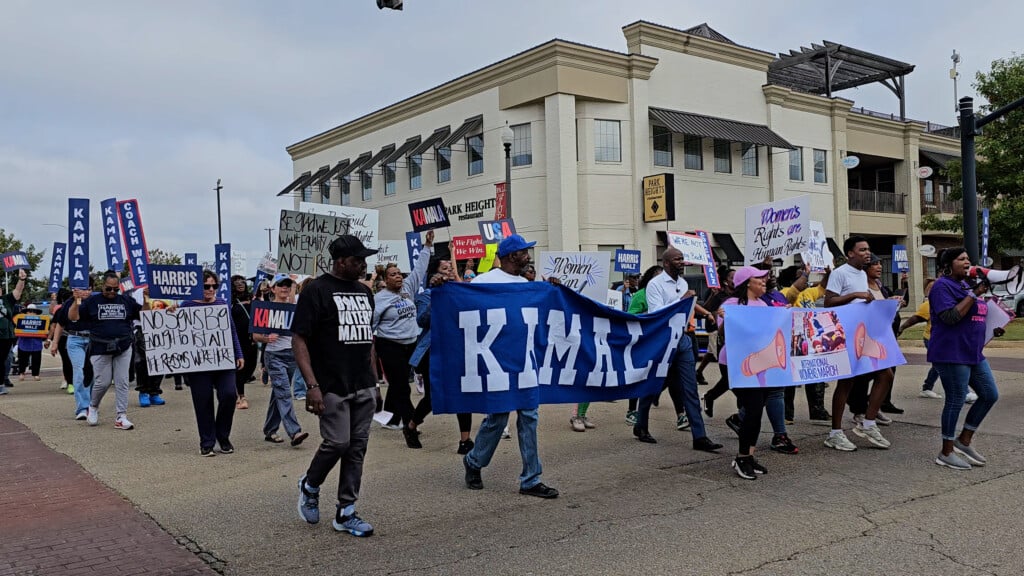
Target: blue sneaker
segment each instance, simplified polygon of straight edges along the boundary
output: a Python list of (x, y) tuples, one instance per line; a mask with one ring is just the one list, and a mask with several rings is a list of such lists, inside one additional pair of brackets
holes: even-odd
[(151, 394), (149, 398), (151, 404), (157, 406), (161, 406), (166, 404), (166, 401), (158, 394)]
[(149, 394), (140, 392), (139, 395), (139, 407), (150, 407), (151, 403)]
[[(336, 531), (345, 532), (357, 537), (368, 537), (373, 535), (374, 528), (370, 524), (358, 517), (355, 513), (353, 504), (343, 508), (338, 504), (338, 511), (333, 522), (333, 527)], [(343, 515), (342, 511), (350, 511), (349, 515)]]
[(298, 481), (299, 494), (298, 505), (298, 510), (301, 518), (311, 524), (316, 524), (320, 521), (319, 508), (319, 488), (310, 491), (305, 485), (306, 475), (304, 474)]

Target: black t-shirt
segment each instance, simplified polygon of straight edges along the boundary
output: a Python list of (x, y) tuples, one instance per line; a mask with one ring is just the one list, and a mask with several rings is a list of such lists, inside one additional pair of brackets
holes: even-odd
[(88, 325), (91, 335), (103, 339), (114, 339), (133, 335), (132, 321), (139, 319), (141, 307), (134, 299), (123, 294), (118, 294), (113, 298), (109, 299), (101, 294), (97, 294), (86, 299), (79, 307), (80, 321)]
[(371, 354), (373, 339), (371, 324), (374, 302), (371, 290), (360, 282), (341, 280), (329, 274), (323, 274), (304, 288), (298, 301), (291, 327), (292, 332), (305, 337), (309, 351), (313, 372), (324, 394), (329, 392), (344, 396), (376, 385), (371, 366)]
[(73, 322), (68, 318), (68, 311), (70, 307), (74, 302), (73, 298), (63, 303), (58, 311), (53, 316), (52, 322), (59, 324), (66, 331), (71, 331), (80, 333), (90, 331), (87, 323), (83, 321)]
[(242, 302), (235, 300), (232, 306), (231, 313), (235, 330), (239, 340), (243, 346), (247, 346), (251, 341), (251, 337), (249, 331), (251, 316), (251, 304)]

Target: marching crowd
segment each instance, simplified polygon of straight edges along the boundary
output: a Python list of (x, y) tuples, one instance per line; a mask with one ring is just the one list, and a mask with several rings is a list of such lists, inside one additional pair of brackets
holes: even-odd
[[(175, 389), (190, 388), (202, 457), (234, 453), (231, 436), (235, 411), (249, 409), (244, 386), (259, 377), (272, 388), (262, 431), (267, 443), (283, 443), (281, 428), (294, 448), (310, 436), (296, 418), (295, 401), (319, 418), (320, 443), (298, 485), (298, 511), (305, 522), (319, 523), (319, 490), (336, 465), (341, 469), (333, 528), (357, 536), (370, 536), (374, 528), (356, 513), (364, 457), (374, 414), (384, 409), (394, 415), (383, 427), (402, 431), (407, 447), (421, 449), (420, 430), (431, 411), (430, 351), (431, 291), (446, 282), (519, 283), (535, 280), (530, 251), (535, 243), (513, 234), (497, 246), (498, 266), (479, 274), (471, 261), (460, 274), (455, 262), (435, 256), (433, 231), (429, 233), (408, 277), (394, 264), (367, 275), (366, 258), (376, 253), (354, 236), (339, 236), (329, 247), (332, 271), (297, 285), (291, 276), (279, 273), (251, 293), (245, 278), (233, 277), (230, 303), (216, 297), (220, 279), (214, 271), (203, 273), (203, 298), (180, 303), (182, 307), (226, 305), (231, 308), (235, 370), (215, 370), (174, 376)], [(893, 295), (881, 283), (882, 267), (866, 239), (854, 236), (844, 242), (845, 262), (813, 284), (808, 269), (790, 266), (776, 276), (770, 263), (717, 270), (723, 284), (695, 306), (687, 337), (681, 338), (665, 381), (678, 430), (690, 430), (694, 450), (717, 452), (724, 446), (708, 436), (704, 418), (714, 418), (723, 396), (732, 390), (737, 407), (724, 421), (738, 437), (738, 450), (730, 466), (740, 478), (752, 480), (769, 471), (755, 456), (764, 413), (773, 429), (769, 449), (784, 454), (799, 454), (786, 429), (793, 422), (795, 387), (730, 388), (725, 336), (730, 308), (737, 306), (782, 306), (812, 309), (891, 298), (906, 306), (906, 291)], [(103, 273), (95, 293), (90, 290), (61, 291), (50, 298), (51, 328), (50, 339), (14, 339), (13, 317), (19, 310), (27, 274), (21, 270), (15, 288), (0, 298), (0, 357), (8, 361), (0, 394), (7, 394), (10, 352), (17, 347), (16, 371), (38, 379), (42, 348), (62, 357), (63, 387), (74, 397), (74, 419), (98, 426), (102, 399), (114, 387), (114, 427), (123, 431), (136, 428), (128, 416), (131, 381), (143, 407), (164, 405), (161, 376), (148, 374), (139, 320), (141, 311), (155, 307), (145, 291), (123, 295), (116, 272)], [(941, 448), (934, 463), (962, 471), (987, 461), (973, 445), (974, 434), (998, 398), (997, 386), (983, 354), (988, 284), (968, 282), (970, 262), (964, 248), (944, 250), (939, 256), (940, 276), (926, 283), (927, 300), (906, 321), (892, 320), (895, 335), (917, 323), (926, 322), (924, 341), (932, 365), (919, 395), (942, 400)], [(831, 426), (823, 445), (846, 453), (858, 449), (842, 426), (848, 408), (853, 418), (852, 435), (882, 450), (893, 446), (880, 430), (902, 411), (892, 404), (893, 367), (853, 378), (804, 386), (811, 421)], [(621, 287), (623, 309), (634, 314), (653, 312), (695, 295), (684, 276), (683, 254), (668, 247), (659, 266), (650, 267), (641, 277), (627, 276)], [(456, 452), (462, 457), (467, 489), (483, 489), (483, 475), (503, 437), (509, 438), (509, 413), (485, 414), (473, 439), (471, 414), (458, 414), (459, 436)], [(537, 433), (538, 409), (517, 409), (516, 429), (522, 464), (520, 494), (555, 499), (559, 491), (543, 483)], [(289, 334), (251, 334), (248, 328), (253, 298), (296, 304)], [(630, 400), (625, 418), (638, 442), (657, 444), (649, 429), (651, 407), (658, 405), (660, 394)], [(835, 329), (819, 336), (793, 337), (794, 351), (845, 345), (845, 335)], [(588, 417), (586, 403), (573, 407), (570, 428), (581, 433), (598, 425)], [(718, 363), (719, 379), (700, 396), (707, 365)], [(696, 327), (701, 326), (709, 335), (708, 353), (700, 355)], [(410, 382), (422, 381), (422, 398), (414, 406)], [(956, 427), (965, 403), (972, 403), (959, 434)], [(830, 413), (824, 402), (828, 386), (834, 386)], [(377, 384), (382, 376), (389, 385), (382, 400)], [(42, 312), (30, 304), (23, 312)], [(939, 380), (944, 394), (934, 391)]]

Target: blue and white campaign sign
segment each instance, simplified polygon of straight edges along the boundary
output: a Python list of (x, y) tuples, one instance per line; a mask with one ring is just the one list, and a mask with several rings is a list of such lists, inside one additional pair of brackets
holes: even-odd
[(702, 239), (706, 252), (706, 256), (711, 265), (704, 266), (704, 273), (706, 282), (709, 288), (721, 288), (717, 267), (714, 260), (714, 256), (710, 246), (710, 239), (708, 233), (703, 230), (695, 230), (695, 235)]
[(641, 252), (638, 250), (616, 249), (614, 256), (614, 271), (630, 274), (639, 274), (641, 271)]
[(26, 270), (31, 270), (31, 265), (27, 253), (23, 251), (12, 251), (1, 254), (0, 257), (0, 262), (2, 262), (3, 268), (6, 272), (23, 269)]
[(231, 243), (224, 243), (222, 244), (216, 244), (214, 248), (215, 256), (215, 270), (219, 279), (219, 285), (217, 297), (228, 302), (231, 294), (230, 289), (231, 263)]
[(150, 275), (149, 294), (151, 298), (177, 300), (195, 300), (202, 299), (203, 288), (202, 268), (197, 265), (192, 266), (182, 265), (155, 265), (150, 265)]
[(713, 265), (713, 261), (709, 260), (710, 249), (706, 240), (698, 236), (676, 232), (667, 232), (667, 237), (669, 245), (679, 250), (682, 254), (685, 262), (691, 264), (705, 266)]
[(659, 393), (679, 341), (683, 337), (694, 300), (690, 298), (651, 314), (634, 316), (583, 297), (566, 288), (543, 283), (487, 284), (450, 282), (432, 290), (431, 357), (432, 406), (435, 413), (493, 413), (532, 408), (542, 404), (594, 402), (637, 397)]
[(893, 300), (878, 300), (868, 303), (858, 302), (832, 308), (818, 309), (730, 306), (725, 308), (725, 332), (730, 388), (738, 388), (791, 386), (852, 377), (907, 363), (890, 327), (900, 304)]
[(48, 293), (54, 294), (60, 289), (64, 276), (67, 247), (66, 243), (59, 242), (55, 242), (53, 246), (51, 261), (51, 267), (48, 288)]
[(421, 238), (419, 232), (406, 232), (406, 240), (407, 252), (409, 257), (410, 267), (404, 269), (407, 270), (411, 270), (412, 263), (415, 263), (418, 259), (420, 250), (423, 248)]
[(807, 249), (810, 232), (809, 224), (810, 198), (807, 194), (799, 197), (788, 198), (769, 203), (750, 206), (745, 209), (745, 255), (747, 264), (762, 262), (767, 258), (781, 258), (785, 256), (802, 252)]
[(132, 280), (136, 288), (143, 288), (149, 285), (149, 257), (137, 199), (116, 202), (120, 218), (120, 222), (123, 233), (130, 270)]
[(125, 261), (125, 257), (119, 220), (116, 197), (101, 201), (102, 226), (104, 233), (104, 249), (108, 269), (120, 272), (123, 268)]
[(69, 259), (69, 286), (74, 289), (91, 289), (89, 273), (89, 199), (69, 198), (69, 221), (68, 225), (69, 237), (68, 243)]
[(905, 245), (894, 244), (892, 250), (892, 267), (897, 271), (903, 273), (909, 271), (909, 259), (907, 249)]
[(982, 225), (981, 248), (981, 264), (985, 266), (992, 265), (989, 261), (988, 250), (990, 230), (990, 213), (989, 208), (985, 207), (982, 212)]
[(517, 233), (512, 218), (505, 219), (490, 221), (482, 221), (478, 222), (481, 238), (484, 244), (499, 244), (504, 238)]
[(198, 265), (198, 257), (197, 253), (184, 253), (184, 265)]
[(249, 329), (251, 333), (264, 334), (276, 333), (283, 335), (291, 335), (290, 326), (292, 322), (296, 305), (291, 303), (281, 303), (258, 300), (254, 300), (251, 305), (250, 325)]

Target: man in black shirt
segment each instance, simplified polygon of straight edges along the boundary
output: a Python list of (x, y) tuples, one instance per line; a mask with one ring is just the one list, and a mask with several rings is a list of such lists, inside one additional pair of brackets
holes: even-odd
[(331, 271), (318, 277), (305, 288), (298, 302), (291, 327), (295, 360), (307, 384), (306, 410), (319, 416), (322, 441), (307, 471), (299, 480), (299, 513), (304, 520), (312, 524), (319, 523), (319, 497), (320, 487), (336, 464), (341, 463), (337, 510), (333, 525), (334, 529), (362, 537), (373, 535), (373, 527), (355, 513), (369, 431), (376, 404), (376, 375), (371, 324), (374, 302), (370, 289), (358, 281), (366, 275), (366, 258), (378, 252), (367, 248), (356, 236), (342, 235), (328, 247), (333, 262)]

